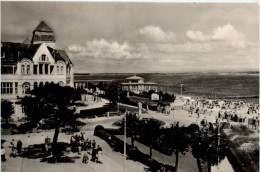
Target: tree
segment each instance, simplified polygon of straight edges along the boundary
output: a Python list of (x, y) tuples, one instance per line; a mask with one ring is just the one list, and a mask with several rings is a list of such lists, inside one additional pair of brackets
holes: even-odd
[(144, 142), (149, 145), (150, 149), (150, 159), (152, 159), (152, 151), (153, 145), (157, 144), (159, 140), (161, 133), (161, 126), (165, 124), (165, 123), (159, 120), (151, 118), (143, 120), (140, 121), (140, 138), (143, 139)]
[(53, 123), (55, 130), (53, 138), (52, 148), (53, 156), (54, 158), (58, 158), (58, 151), (57, 143), (59, 132), (60, 127), (65, 125), (74, 126), (76, 125), (76, 118), (74, 115), (75, 109), (71, 108), (75, 101), (80, 99), (80, 94), (77, 90), (70, 87), (62, 87), (56, 84), (51, 84), (40, 87), (32, 91), (30, 96), (21, 99), (21, 104), (25, 110), (25, 114), (30, 118), (28, 119), (34, 122), (37, 122), (42, 119), (46, 119), (48, 121)]
[(208, 172), (211, 172), (211, 167), (212, 165), (216, 165), (222, 161), (225, 158), (226, 154), (226, 144), (222, 136), (219, 136), (214, 133), (216, 132), (213, 132), (207, 129), (203, 129), (205, 130), (200, 130), (198, 134), (193, 136), (195, 137), (193, 144), (192, 142), (192, 154), (199, 162), (200, 160), (207, 163), (208, 168)]
[(174, 102), (175, 98), (174, 95), (170, 95), (169, 93), (164, 93), (166, 94), (162, 94), (162, 100), (166, 102)]
[(172, 126), (169, 128), (163, 129), (163, 134), (161, 142), (163, 149), (165, 149), (166, 150), (168, 154), (170, 154), (174, 153), (176, 158), (175, 161), (175, 172), (179, 171), (178, 170), (178, 165), (179, 153), (185, 154), (186, 151), (187, 153), (189, 146), (189, 138), (188, 133), (185, 127), (183, 125), (182, 127), (176, 126)]
[(106, 83), (108, 84), (104, 85), (105, 96), (110, 102), (110, 104), (114, 104), (115, 105), (119, 100), (119, 94), (121, 91), (120, 84), (117, 82), (113, 82), (109, 83)]
[[(126, 135), (131, 138), (131, 144), (133, 148), (134, 146), (135, 137), (138, 135), (138, 131), (140, 130), (140, 122), (139, 118), (136, 113), (128, 113), (130, 114), (126, 114)], [(120, 127), (120, 130), (124, 130), (124, 124), (125, 124), (123, 120)]]
[[(187, 131), (189, 134), (189, 139), (191, 147), (195, 142), (196, 144), (197, 138), (199, 136), (200, 128), (199, 126), (195, 124), (192, 124), (187, 127)], [(194, 156), (196, 158), (199, 172), (203, 171), (202, 170), (200, 159), (197, 155), (196, 157)]]
[(8, 118), (9, 118), (13, 115), (14, 111), (14, 108), (13, 103), (7, 100), (2, 100), (1, 103), (1, 113), (2, 119), (3, 117), (6, 121), (6, 125), (8, 125)]

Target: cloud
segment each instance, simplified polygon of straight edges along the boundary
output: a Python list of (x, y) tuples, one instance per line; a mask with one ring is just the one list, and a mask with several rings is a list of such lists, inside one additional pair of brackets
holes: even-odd
[(234, 48), (244, 48), (247, 44), (248, 43), (244, 34), (236, 29), (229, 23), (228, 24), (214, 28), (212, 30), (211, 34), (204, 34), (203, 32), (199, 31), (188, 30), (186, 33), (186, 35), (190, 40), (195, 41), (203, 42), (210, 41), (222, 41), (228, 45), (232, 46)]
[(89, 57), (99, 59), (115, 59), (119, 60), (124, 59), (134, 59), (141, 58), (141, 54), (135, 53), (135, 49), (132, 47), (126, 42), (125, 42), (121, 44), (116, 41), (110, 42), (106, 40), (102, 39), (98, 40), (95, 39), (91, 41), (87, 41), (84, 46), (75, 44), (68, 47), (69, 52), (75, 55), (77, 57), (75, 58)]
[(194, 52), (195, 53), (201, 52), (200, 53), (210, 52), (212, 49), (211, 45), (207, 43), (201, 43), (186, 41), (188, 42), (177, 44), (157, 44), (156, 47), (157, 47), (159, 51), (164, 52), (172, 53), (177, 52), (190, 53)]
[(81, 46), (82, 45), (72, 44), (74, 45), (70, 45), (68, 48), (71, 53), (77, 53), (81, 52), (85, 50), (85, 47)]
[(215, 40), (226, 41), (230, 43), (230, 45), (234, 47), (235, 48), (244, 48), (246, 44), (246, 42), (245, 35), (241, 32), (237, 30), (230, 24), (225, 24), (227, 25), (216, 27), (213, 31), (212, 39)]
[(186, 36), (191, 40), (198, 41), (202, 41), (200, 42), (206, 41), (210, 39), (210, 36), (209, 35), (205, 35), (201, 32), (199, 31), (195, 31), (189, 30), (186, 32)]
[(176, 37), (174, 33), (172, 32), (166, 32), (162, 30), (159, 26), (155, 26), (151, 25), (149, 26), (147, 26), (143, 28), (139, 29), (139, 34), (147, 38), (152, 41), (159, 42), (170, 42), (176, 39), (174, 38)]

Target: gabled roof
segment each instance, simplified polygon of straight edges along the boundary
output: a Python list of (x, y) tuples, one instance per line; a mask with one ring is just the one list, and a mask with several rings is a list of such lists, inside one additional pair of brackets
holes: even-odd
[(143, 80), (145, 78), (139, 77), (135, 75), (136, 76), (129, 77), (125, 79), (129, 80)]
[(47, 47), (49, 51), (53, 57), (55, 61), (56, 61), (60, 60), (65, 62), (67, 64), (72, 64), (72, 63), (67, 54), (65, 50), (56, 50), (50, 47)]
[(2, 64), (15, 64), (23, 58), (27, 58), (31, 60), (32, 60), (32, 58), (40, 46), (40, 44), (28, 44), (18, 43), (6, 42), (2, 42), (1, 45), (2, 45), (1, 48), (2, 55), (4, 55), (4, 58), (1, 59)]
[[(32, 59), (37, 51), (41, 45), (41, 44), (29, 44), (18, 43), (6, 42), (2, 42), (1, 50), (4, 54), (5, 57), (1, 59), (1, 63), (4, 64), (15, 64), (22, 59), (25, 58), (32, 60), (34, 59)], [(72, 63), (67, 54), (65, 50), (56, 50), (50, 47), (47, 47), (49, 51), (54, 58), (55, 61), (61, 60), (65, 62), (67, 64), (72, 64)]]
[(53, 31), (44, 21), (40, 21), (42, 22), (36, 27), (34, 31), (47, 32), (53, 32)]

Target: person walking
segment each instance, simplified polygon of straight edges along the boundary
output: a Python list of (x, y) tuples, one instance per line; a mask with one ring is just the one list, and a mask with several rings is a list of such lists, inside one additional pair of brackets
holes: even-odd
[(6, 161), (5, 154), (5, 150), (3, 146), (1, 146), (1, 161), (4, 162)]
[(96, 155), (97, 153), (97, 163), (103, 163), (102, 150), (102, 149), (98, 144), (96, 151), (97, 151)]
[(10, 148), (11, 150), (10, 157), (16, 157), (16, 149), (14, 145), (14, 139), (12, 139), (12, 141), (10, 143)]
[(87, 151), (83, 151), (83, 155), (82, 162), (83, 163), (87, 164), (89, 159)]
[(92, 148), (95, 148), (96, 146), (96, 141), (94, 139), (92, 142)]
[(22, 146), (22, 141), (20, 140), (18, 140), (17, 145), (17, 151), (20, 155), (21, 152)]
[(95, 147), (93, 147), (92, 150), (92, 156), (91, 160), (94, 162), (96, 162), (96, 156), (97, 152)]

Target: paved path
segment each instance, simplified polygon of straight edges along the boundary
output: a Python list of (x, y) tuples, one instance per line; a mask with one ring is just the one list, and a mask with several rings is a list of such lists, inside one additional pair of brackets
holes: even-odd
[[(104, 164), (98, 164), (90, 161), (86, 164), (81, 163), (82, 159), (82, 155), (80, 155), (73, 153), (68, 154), (69, 157), (76, 157), (75, 163), (59, 163), (51, 164), (44, 162), (40, 162), (40, 159), (31, 159), (19, 157), (13, 158), (8, 157), (10, 150), (8, 147), (12, 139), (18, 140), (18, 139), (22, 140), (24, 146), (27, 146), (29, 144), (38, 144), (42, 143), (41, 139), (41, 135), (47, 136), (51, 138), (53, 137), (53, 132), (49, 132), (39, 133), (30, 134), (30, 142), (28, 143), (28, 135), (15, 135), (9, 136), (11, 135), (2, 136), (2, 140), (3, 139), (7, 141), (3, 144), (6, 150), (6, 155), (7, 161), (2, 164), (2, 170), (0, 171), (7, 172), (36, 172), (34, 171), (41, 172), (73, 172), (87, 172), (85, 171), (92, 172), (104, 172), (102, 171), (111, 172), (123, 172), (123, 158), (122, 154), (118, 152), (114, 152), (106, 142), (101, 139), (97, 137), (93, 136), (91, 131), (85, 131), (85, 136), (91, 140), (95, 139), (98, 145), (100, 145), (103, 149), (103, 154)], [(138, 162), (130, 161), (132, 160), (126, 160), (126, 166), (132, 168), (127, 168), (125, 172), (139, 172), (143, 171), (146, 166)], [(59, 138), (59, 142), (69, 142), (70, 138), (70, 135), (65, 135), (64, 133), (60, 133)]]
[[(179, 154), (178, 172), (194, 172), (198, 171), (198, 169), (196, 160), (190, 152), (186, 152), (185, 155)], [(153, 149), (152, 155), (153, 159), (157, 160), (158, 162), (172, 166), (175, 166), (175, 154), (168, 156), (158, 151)], [(142, 152), (148, 155), (150, 154), (150, 148), (147, 146), (137, 141), (135, 141), (135, 146)], [(129, 138), (127, 138), (127, 143), (131, 145), (131, 139)], [(119, 139), (123, 140), (123, 135), (117, 135), (116, 137), (121, 138)]]

